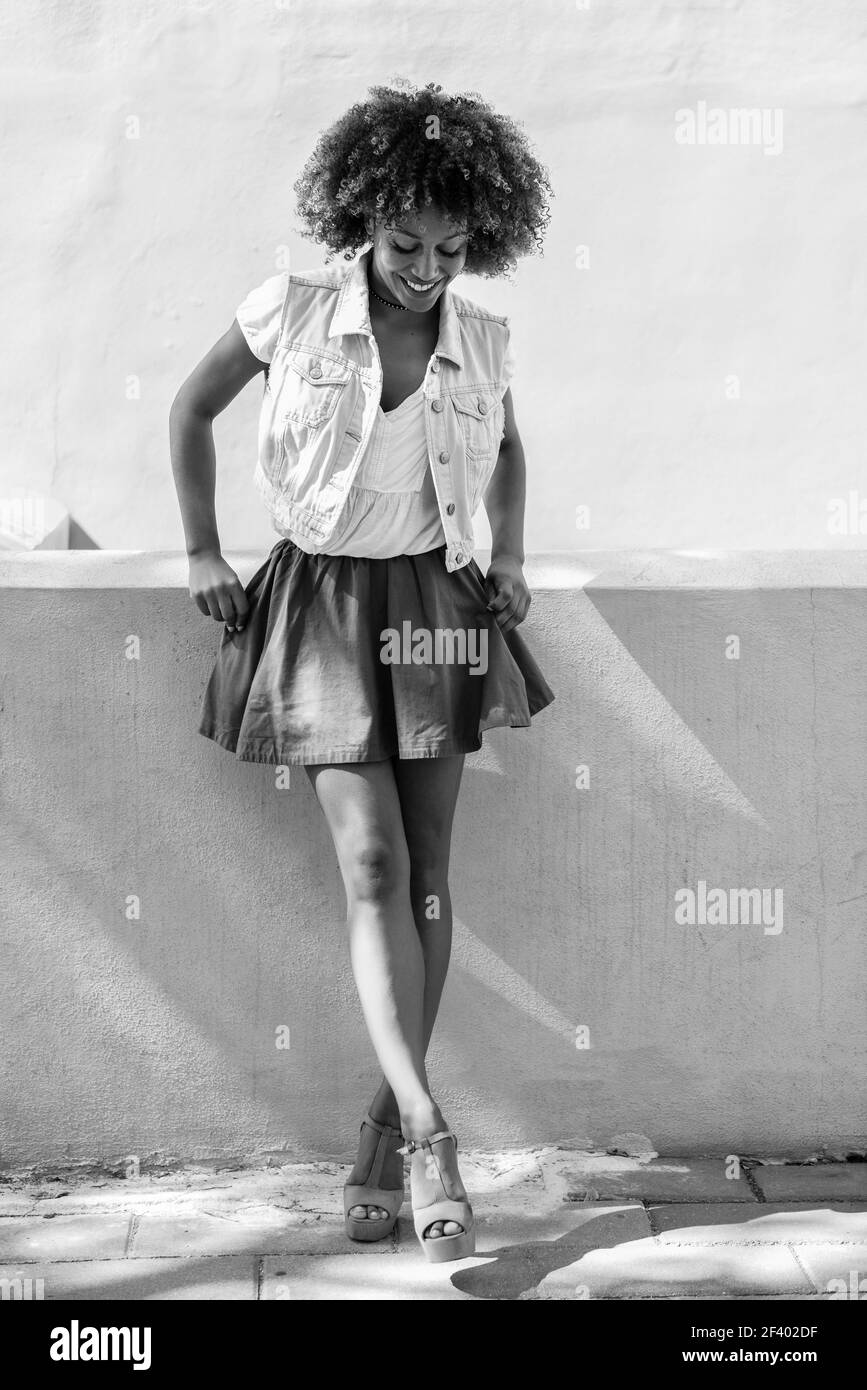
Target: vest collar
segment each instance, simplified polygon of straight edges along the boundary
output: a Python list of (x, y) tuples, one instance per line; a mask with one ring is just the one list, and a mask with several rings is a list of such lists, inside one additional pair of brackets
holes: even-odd
[[(372, 252), (372, 244), (359, 252), (347, 267), (339, 290), (337, 303), (329, 328), (329, 338), (345, 334), (364, 334), (372, 336), (369, 313), (368, 270)], [(434, 352), (437, 357), (445, 357), (459, 367), (463, 367), (460, 320), (454, 305), (451, 289), (449, 284), (440, 297), (439, 337)]]

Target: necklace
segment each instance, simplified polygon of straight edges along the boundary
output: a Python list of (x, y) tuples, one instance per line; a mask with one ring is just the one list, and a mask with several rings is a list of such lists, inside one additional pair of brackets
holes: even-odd
[(398, 309), (402, 311), (409, 312), (407, 307), (387, 300), (380, 296), (369, 286), (369, 293), (380, 302), (393, 309)]

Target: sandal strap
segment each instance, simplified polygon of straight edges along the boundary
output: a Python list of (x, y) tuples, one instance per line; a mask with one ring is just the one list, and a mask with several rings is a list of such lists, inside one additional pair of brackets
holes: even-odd
[(375, 1121), (369, 1113), (362, 1122), (362, 1129), (365, 1124), (380, 1134), (390, 1137), (403, 1137), (400, 1128), (394, 1128), (386, 1124)]
[(456, 1135), (449, 1131), (443, 1131), (420, 1140), (407, 1139), (404, 1147), (397, 1150), (400, 1154), (410, 1155), (421, 1149), (426, 1149), (430, 1150), (432, 1145), (445, 1139), (453, 1139), (457, 1151), (458, 1142)]
[(401, 1131), (385, 1124), (376, 1121), (368, 1114), (361, 1126), (360, 1133), (362, 1137), (365, 1126), (372, 1130), (377, 1136), (375, 1149), (369, 1164), (364, 1185), (373, 1188), (379, 1188), (381, 1181), (384, 1164), (390, 1150), (389, 1140), (402, 1137)]

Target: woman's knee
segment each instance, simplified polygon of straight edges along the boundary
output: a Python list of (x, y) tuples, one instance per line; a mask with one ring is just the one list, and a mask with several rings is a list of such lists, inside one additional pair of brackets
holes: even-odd
[(413, 842), (409, 847), (409, 853), (411, 888), (413, 898), (425, 897), (435, 894), (441, 894), (447, 891), (449, 860), (449, 843), (432, 837)]
[(344, 872), (349, 900), (371, 903), (385, 902), (396, 894), (407, 890), (409, 879), (409, 861), (405, 846), (395, 844), (385, 837), (374, 837), (365, 839), (352, 847), (345, 856)]

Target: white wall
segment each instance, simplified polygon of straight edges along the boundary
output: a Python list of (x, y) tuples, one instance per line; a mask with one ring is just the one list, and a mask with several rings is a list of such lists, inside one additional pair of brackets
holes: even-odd
[[(528, 730), (491, 730), (466, 766), (455, 824), (451, 884), (457, 923), (451, 971), (429, 1061), (433, 1087), (464, 1146), (491, 1149), (557, 1142), (605, 1147), (626, 1130), (645, 1134), (661, 1154), (789, 1154), (863, 1149), (867, 862), (863, 833), (867, 814), (867, 556), (850, 554), (729, 555), (716, 558), (588, 553), (528, 565), (536, 598), (524, 632), (557, 697)], [(348, 1156), (378, 1074), (350, 975), (340, 880), (327, 828), (303, 770), (293, 770), (288, 790), (268, 766), (244, 764), (196, 733), (199, 704), (220, 632), (188, 603), (183, 558), (81, 553), (0, 557), (0, 650), (13, 655), (2, 676), (3, 815), (0, 819), (0, 1096), (0, 1165), (234, 1155)], [(712, 888), (778, 890), (784, 911), (773, 922), (727, 925), (678, 924), (674, 896), (702, 880)], [(247, 580), (259, 557), (231, 555)], [(740, 637), (740, 659), (725, 657), (730, 634)], [(289, 1049), (275, 1048), (276, 1028), (289, 1027)], [(589, 767), (589, 786), (576, 788), (576, 765)], [(130, 633), (141, 640), (137, 659), (128, 659)]]
[[(466, 281), (468, 290), (511, 317), (522, 363), (514, 390), (532, 478), (526, 546), (532, 551), (617, 546), (852, 547), (864, 538), (828, 534), (827, 501), (862, 486), (867, 364), (864, 223), (867, 152), (867, 32), (858, 0), (729, 3), (536, 0), (444, 0), (435, 6), (367, 0), (204, 0), (103, 3), (47, 2), (5, 7), (0, 17), (2, 53), (3, 288), (0, 494), (21, 482), (54, 492), (102, 548), (175, 548), (183, 543), (168, 463), (166, 411), (179, 382), (230, 321), (242, 294), (273, 271), (279, 248), (288, 246), (295, 267), (318, 263), (320, 252), (295, 234), (292, 185), (318, 132), (373, 83), (397, 74), (475, 90), (525, 122), (552, 174), (558, 196), (546, 256), (523, 264), (515, 284)], [(225, 547), (264, 550), (274, 539), (251, 483), (258, 384), (218, 421), (220, 519)], [(757, 107), (784, 112), (782, 149), (676, 144), (674, 112), (702, 101), (724, 108)], [(575, 508), (590, 505), (591, 530), (575, 531)], [(589, 269), (575, 269), (578, 245), (589, 247)], [(140, 400), (126, 399), (129, 377), (139, 380)], [(738, 377), (739, 399), (726, 395), (730, 376)]]

